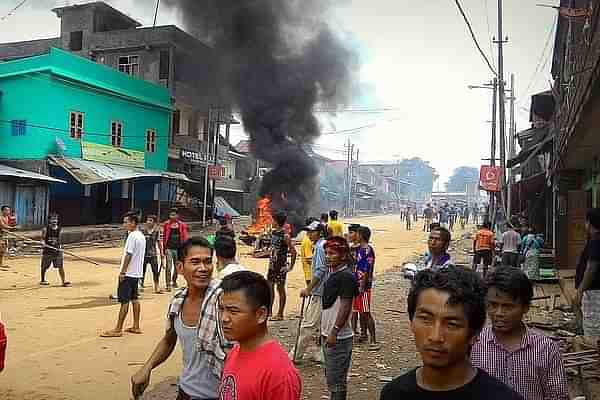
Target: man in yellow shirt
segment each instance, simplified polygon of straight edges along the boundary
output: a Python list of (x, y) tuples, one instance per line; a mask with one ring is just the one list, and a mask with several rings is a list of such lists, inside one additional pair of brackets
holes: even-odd
[(329, 236), (332, 237), (344, 237), (344, 228), (343, 223), (338, 220), (338, 212), (334, 210), (332, 210), (329, 214), (330, 218), (329, 225), (328, 223)]
[(319, 240), (321, 232), (320, 223), (311, 218), (307, 222), (306, 233), (301, 242), (300, 254), (306, 283), (308, 286), (312, 280), (312, 261), (315, 243)]

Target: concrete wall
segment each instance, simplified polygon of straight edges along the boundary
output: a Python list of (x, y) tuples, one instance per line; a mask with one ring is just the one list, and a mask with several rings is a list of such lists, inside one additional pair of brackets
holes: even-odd
[(53, 47), (61, 47), (60, 38), (51, 38), (49, 39), (45, 39), (30, 41), (7, 43), (0, 44), (0, 61), (7, 61), (15, 59), (33, 56), (47, 53)]

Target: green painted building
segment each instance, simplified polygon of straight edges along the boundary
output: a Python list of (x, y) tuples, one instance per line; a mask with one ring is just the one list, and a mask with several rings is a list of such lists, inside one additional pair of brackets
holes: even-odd
[[(111, 68), (53, 47), (48, 54), (21, 59), (0, 64), (0, 163), (11, 166), (52, 176), (68, 183), (51, 183), (46, 212), (59, 211), (69, 225), (104, 223), (118, 221), (123, 211), (133, 208), (141, 208), (148, 212), (155, 212), (162, 198), (169, 195), (165, 181), (188, 178), (167, 172), (169, 140), (172, 111), (172, 100), (168, 90), (156, 84), (135, 78)], [(16, 185), (13, 189), (15, 201), (4, 199), (9, 204), (19, 209), (19, 190)], [(34, 199), (20, 205), (21, 209), (29, 208), (41, 202)], [(33, 221), (33, 226), (42, 221)]]

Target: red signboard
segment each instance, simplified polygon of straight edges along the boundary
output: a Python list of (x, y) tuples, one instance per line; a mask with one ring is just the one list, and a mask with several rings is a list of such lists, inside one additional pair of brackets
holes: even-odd
[(208, 171), (209, 179), (214, 180), (223, 180), (225, 177), (225, 170), (224, 166), (218, 165), (212, 165), (208, 167)]
[(482, 166), (480, 173), (480, 185), (483, 190), (490, 192), (499, 192), (501, 189), (502, 172), (500, 167), (490, 166)]

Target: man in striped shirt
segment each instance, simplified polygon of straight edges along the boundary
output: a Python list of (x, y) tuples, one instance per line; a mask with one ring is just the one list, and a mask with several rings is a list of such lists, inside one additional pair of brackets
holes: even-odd
[(473, 364), (511, 387), (527, 400), (569, 400), (568, 385), (565, 370), (563, 366), (559, 345), (546, 336), (530, 329), (523, 322), (523, 316), (528, 312), (533, 295), (533, 287), (526, 275), (519, 269), (504, 267), (490, 274), (487, 280), (487, 308), (491, 326), (484, 328), (472, 350), (471, 360)]

